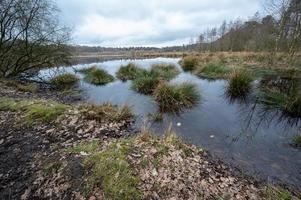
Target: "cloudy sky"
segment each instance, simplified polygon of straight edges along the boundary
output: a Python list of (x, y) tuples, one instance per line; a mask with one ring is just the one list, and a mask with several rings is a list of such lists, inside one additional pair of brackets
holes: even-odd
[(223, 20), (232, 20), (237, 18), (246, 19), (262, 8), (261, 0), (185, 0), (57, 0), (61, 13), (61, 19), (63, 23), (73, 28), (73, 37), (72, 42), (76, 44), (94, 46), (119, 47), (130, 46), (156, 46), (158, 47), (176, 45), (181, 45), (188, 42), (191, 37), (195, 37), (201, 32), (211, 27), (220, 25)]

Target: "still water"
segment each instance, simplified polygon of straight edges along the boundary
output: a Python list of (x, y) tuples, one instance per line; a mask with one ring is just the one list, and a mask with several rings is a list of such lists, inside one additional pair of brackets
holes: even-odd
[[(290, 144), (292, 137), (300, 131), (301, 124), (300, 120), (292, 122), (284, 118), (280, 118), (276, 113), (263, 113), (258, 104), (254, 103), (243, 103), (230, 101), (225, 94), (225, 89), (226, 81), (222, 80), (210, 81), (201, 79), (191, 74), (182, 71), (172, 82), (190, 82), (196, 84), (199, 91), (202, 97), (200, 103), (196, 106), (179, 115), (165, 114), (163, 122), (157, 123), (149, 123), (150, 127), (159, 134), (162, 134), (167, 127), (172, 123), (176, 133), (186, 141), (208, 150), (215, 156), (226, 162), (238, 167), (249, 174), (257, 174), (271, 181), (279, 181), (288, 184), (297, 188), (301, 188), (301, 150), (293, 148)], [(80, 86), (84, 91), (85, 99), (89, 102), (97, 103), (110, 102), (118, 105), (122, 105), (126, 104), (131, 106), (137, 115), (137, 127), (145, 122), (148, 114), (157, 112), (158, 107), (152, 97), (139, 94), (131, 89), (131, 81), (125, 82), (117, 80), (115, 82), (102, 86), (95, 86), (81, 81)], [(120, 60), (108, 61), (100, 63), (82, 64), (75, 65), (71, 67), (59, 68), (62, 71), (73, 72), (77, 69), (94, 66), (107, 70), (110, 74), (115, 75), (121, 65), (125, 65), (129, 62), (135, 62), (143, 68), (148, 68), (155, 63), (172, 63), (176, 65), (181, 69), (178, 63), (179, 59), (161, 58), (154, 59), (134, 60)], [(45, 70), (40, 72), (43, 77), (53, 75), (53, 71)]]

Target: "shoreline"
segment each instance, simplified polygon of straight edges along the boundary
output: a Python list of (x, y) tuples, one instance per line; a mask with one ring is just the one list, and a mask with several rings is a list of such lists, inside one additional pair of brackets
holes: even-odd
[[(20, 119), (16, 118), (16, 114), (12, 112), (1, 111), (0, 115), (2, 124), (1, 127), (3, 132), (2, 134), (9, 132), (11, 136), (1, 135), (1, 146), (6, 146), (10, 148), (20, 148), (20, 146), (7, 146), (9, 143), (16, 143), (13, 141), (17, 141), (21, 143), (21, 147), (28, 148), (28, 144), (33, 142), (40, 144), (32, 149), (38, 148), (37, 150), (32, 152), (22, 152), (26, 154), (36, 154), (33, 158), (32, 155), (24, 156), (25, 163), (36, 166), (31, 169), (31, 167), (27, 168), (25, 166), (25, 171), (32, 171), (30, 176), (25, 180), (27, 186), (31, 184), (26, 181), (33, 182), (38, 181), (37, 175), (41, 175), (41, 171), (43, 171), (43, 167), (46, 164), (40, 161), (49, 159), (42, 159), (41, 151), (42, 152), (47, 155), (52, 155), (48, 157), (51, 160), (60, 160), (64, 161), (70, 154), (63, 151), (63, 155), (66, 154), (65, 157), (59, 154), (63, 147), (58, 147), (54, 148), (56, 145), (70, 148), (71, 147), (77, 145), (83, 141), (90, 141), (96, 138), (101, 139), (99, 140), (105, 144), (113, 141), (118, 142), (128, 138), (128, 137), (124, 135), (132, 135), (133, 129), (124, 129), (127, 127), (131, 127), (132, 125), (119, 124), (115, 130), (111, 123), (102, 123), (98, 124), (93, 122), (93, 126), (99, 126), (101, 127), (106, 126), (110, 128), (106, 130), (102, 128), (99, 129), (104, 131), (97, 134), (101, 134), (100, 138), (93, 132), (91, 136), (91, 128), (87, 126), (87, 132), (82, 128), (83, 132), (78, 130), (72, 133), (73, 128), (67, 127), (71, 124), (68, 123), (74, 124), (71, 127), (80, 122), (78, 118), (76, 123), (74, 119), (66, 120), (59, 120), (48, 125), (44, 126), (44, 125), (38, 128), (34, 126), (29, 127), (25, 125), (25, 129), (22, 129), (23, 125), (19, 128), (11, 125), (15, 124), (14, 120), (7, 123), (7, 119)], [(53, 99), (57, 101), (71, 105), (72, 109), (76, 105), (81, 102), (79, 99), (66, 98), (67, 94), (61, 96), (55, 91), (47, 91), (37, 96), (33, 94), (27, 92), (23, 92), (17, 91), (12, 87), (6, 86), (4, 88), (2, 84), (1, 89), (1, 95), (15, 99), (42, 99)], [(225, 172), (226, 174), (230, 173), (232, 178), (233, 175), (238, 180), (246, 181), (255, 185), (260, 189), (258, 191), (262, 192), (262, 189), (267, 186), (266, 181), (255, 178), (251, 176), (246, 175), (239, 169), (230, 165), (226, 164), (220, 160), (211, 155), (210, 152), (203, 151), (205, 160), (210, 163), (214, 166), (218, 166), (220, 165), (225, 167)], [(37, 194), (36, 192), (43, 189), (37, 186), (34, 186), (38, 188), (24, 189), (24, 185), (22, 186), (19, 185), (19, 192), (16, 192), (17, 195), (30, 198), (30, 195)], [(77, 168), (77, 167), (81, 168), (81, 159), (90, 153), (83, 152), (72, 154), (72, 158), (70, 162), (77, 163), (73, 167)], [(56, 127), (55, 123), (64, 124), (63, 126), (66, 128), (65, 132), (68, 132), (68, 134), (64, 136), (64, 130), (61, 134), (60, 131), (58, 136), (63, 138), (61, 142), (58, 138), (54, 139), (51, 135), (56, 132)], [(19, 177), (22, 173), (22, 168), (19, 172), (18, 170), (20, 166), (16, 166), (16, 174), (11, 174), (9, 179), (11, 179), (15, 182), (13, 177)], [(15, 154), (10, 156), (5, 156), (9, 159), (15, 156), (20, 156), (18, 152), (17, 153), (12, 149), (12, 154)], [(44, 181), (53, 181), (57, 180), (54, 177), (48, 178), (43, 175)], [(193, 149), (199, 149), (192, 145), (184, 144)], [(129, 134), (118, 134), (119, 131), (124, 131)], [(43, 136), (37, 137), (35, 136), (40, 134), (40, 132), (44, 132)], [(16, 138), (20, 133), (25, 136), (20, 138)], [(291, 192), (299, 193), (300, 191), (295, 190), (291, 190)], [(79, 138), (78, 135), (74, 135), (74, 133), (79, 134), (84, 136)], [(1, 165), (1, 171), (3, 172), (7, 166), (4, 169)], [(44, 192), (51, 188), (46, 187)], [(76, 115), (70, 115), (80, 117), (77, 113)], [(9, 153), (6, 155), (10, 155), (10, 153), (6, 151), (3, 152)], [(67, 189), (70, 193), (70, 190), (72, 187)], [(36, 156), (41, 157), (37, 160)], [(110, 130), (112, 127), (115, 131)], [(161, 138), (157, 140), (161, 142)], [(42, 191), (41, 195), (45, 195)], [(17, 113), (18, 116), (22, 113)], [(286, 187), (290, 190), (292, 188)], [(55, 154), (54, 158), (51, 157)], [(66, 99), (62, 99), (63, 96)], [(7, 124), (4, 127), (3, 124)], [(78, 161), (77, 158), (81, 158)], [(6, 195), (5, 191), (3, 194)], [(11, 163), (13, 166), (15, 164)], [(55, 175), (55, 173), (51, 175)], [(70, 141), (75, 140), (72, 142)]]

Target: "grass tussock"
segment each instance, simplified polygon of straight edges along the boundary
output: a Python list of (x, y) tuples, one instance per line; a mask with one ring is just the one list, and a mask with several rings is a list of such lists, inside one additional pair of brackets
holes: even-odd
[(80, 109), (82, 113), (87, 119), (92, 120), (96, 120), (100, 122), (116, 122), (123, 121), (132, 120), (135, 115), (130, 107), (125, 105), (125, 106), (120, 107), (113, 105), (110, 103), (105, 103), (101, 105), (85, 105), (80, 108)]
[(220, 63), (209, 63), (204, 66), (200, 68), (197, 75), (202, 78), (213, 79), (215, 79), (226, 78), (228, 75), (232, 70), (232, 69)]
[(174, 79), (176, 76), (180, 74), (180, 72), (174, 64), (165, 64), (161, 63), (163, 64), (156, 64), (152, 65), (151, 69), (151, 73), (156, 75), (158, 77), (167, 81)]
[(62, 89), (68, 89), (73, 87), (78, 83), (79, 79), (76, 75), (69, 73), (65, 73), (60, 75), (59, 75), (50, 79), (50, 83), (54, 85), (56, 87)]
[(244, 71), (236, 71), (231, 74), (229, 79), (228, 82), (226, 90), (227, 94), (232, 97), (243, 97), (247, 95), (250, 91), (252, 87), (252, 78), (250, 74), (248, 72)]
[(118, 145), (113, 143), (107, 147), (104, 151), (95, 153), (87, 158), (85, 160), (84, 166), (89, 169), (91, 169), (91, 173), (88, 179), (88, 188), (90, 191), (94, 188), (100, 185), (103, 188), (104, 194), (107, 199), (126, 200), (137, 200), (142, 198), (142, 191), (138, 187), (141, 181), (135, 174), (133, 166), (129, 163), (127, 159), (127, 155), (133, 147), (132, 140), (128, 139), (123, 141)]
[(280, 91), (281, 90), (273, 89), (266, 89), (263, 94), (262, 103), (269, 107), (278, 109), (282, 110), (285, 115), (295, 118), (300, 118), (301, 116), (301, 93), (297, 91), (289, 93), (285, 93)]
[(130, 63), (124, 66), (121, 66), (117, 73), (116, 74), (117, 78), (123, 81), (132, 80), (136, 79), (142, 75), (143, 69), (139, 68), (136, 64), (132, 63)]
[(172, 112), (177, 113), (181, 111), (186, 108), (190, 108), (194, 106), (199, 101), (200, 97), (199, 91), (198, 91), (196, 86), (193, 84), (189, 83), (185, 83), (173, 85), (164, 83), (163, 83), (158, 86), (154, 92), (154, 97), (157, 102), (158, 102), (160, 109), (160, 111), (165, 112)]
[(104, 85), (108, 83), (113, 82), (115, 80), (114, 76), (111, 75), (105, 70), (94, 67), (86, 69), (84, 80), (89, 83), (95, 85)]
[(9, 98), (1, 98), (0, 101), (0, 110), (5, 111), (17, 112), (21, 112), (24, 113), (24, 117), (26, 122), (30, 124), (40, 122), (49, 122), (54, 120), (68, 110), (69, 106), (55, 102), (51, 101), (37, 100), (17, 100)]
[(187, 56), (183, 58), (180, 62), (182, 67), (184, 71), (193, 71), (197, 68), (198, 62), (198, 57), (194, 56)]
[(142, 77), (135, 79), (132, 84), (132, 89), (136, 91), (137, 92), (148, 95), (152, 94), (153, 92), (160, 82), (161, 81), (157, 75), (152, 72), (145, 72)]
[(135, 79), (132, 84), (132, 89), (140, 93), (148, 95), (154, 94), (153, 93), (155, 89), (160, 83), (168, 81), (176, 77), (180, 72), (175, 65), (171, 64), (153, 64), (150, 70), (144, 70), (139, 78)]

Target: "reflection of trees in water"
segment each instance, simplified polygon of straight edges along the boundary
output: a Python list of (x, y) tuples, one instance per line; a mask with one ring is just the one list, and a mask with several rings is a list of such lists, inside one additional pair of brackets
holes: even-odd
[(276, 103), (274, 104), (267, 103), (265, 98), (267, 97), (265, 91), (267, 88), (279, 91), (283, 94), (288, 96), (295, 95), (301, 95), (300, 92), (300, 79), (293, 78), (289, 77), (269, 76), (260, 81), (259, 85), (255, 89), (245, 96), (241, 97), (232, 97), (228, 95), (224, 95), (230, 104), (238, 104), (240, 108), (239, 109), (238, 114), (243, 124), (243, 127), (238, 135), (233, 137), (233, 141), (237, 141), (242, 137), (247, 137), (252, 139), (257, 133), (259, 128), (262, 127), (268, 128), (272, 126), (274, 127), (281, 128), (284, 130), (288, 128), (301, 128), (301, 116), (297, 114), (297, 115), (286, 112), (280, 107)]

